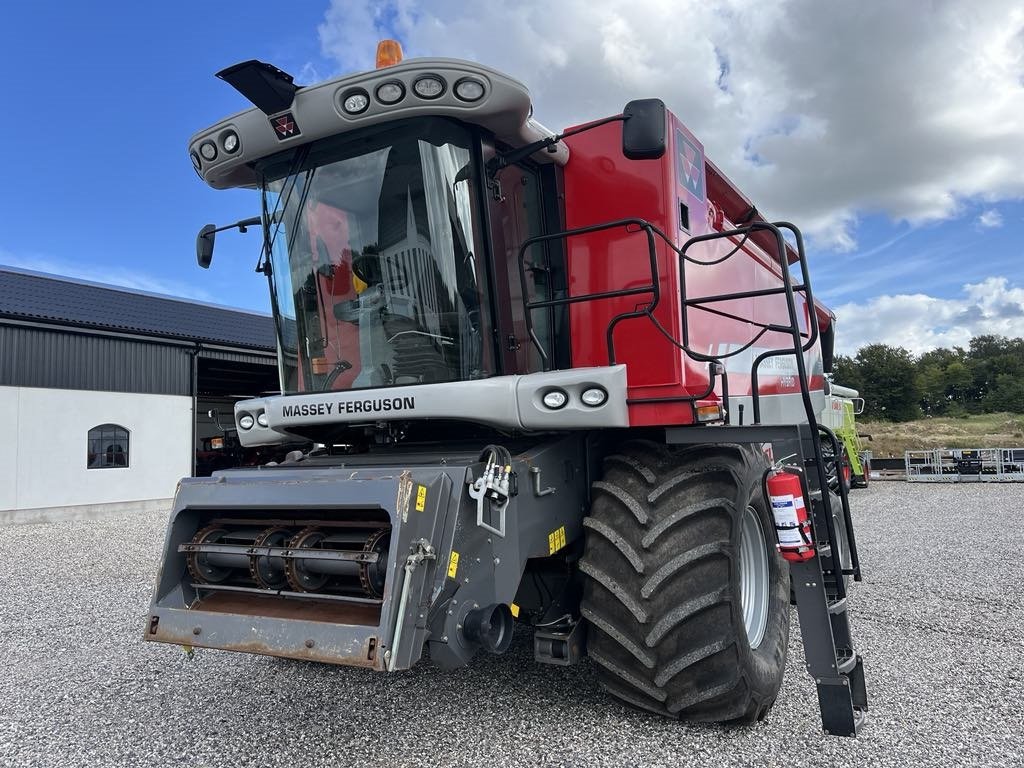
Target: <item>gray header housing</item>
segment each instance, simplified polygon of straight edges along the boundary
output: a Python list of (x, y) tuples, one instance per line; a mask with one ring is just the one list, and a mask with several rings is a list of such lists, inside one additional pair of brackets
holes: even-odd
[[(254, 107), (234, 115), (194, 135), (189, 143), (189, 152), (200, 158), (199, 174), (211, 186), (218, 189), (256, 186), (256, 176), (252, 166), (255, 161), (291, 147), (365, 127), (415, 116), (435, 115), (452, 117), (488, 129), (500, 140), (515, 148), (554, 135), (530, 117), (532, 110), (529, 92), (524, 84), (497, 71), (475, 63), (448, 58), (420, 58), (407, 60), (395, 66), (339, 77), (298, 90), (292, 106), (277, 115), (291, 114), (300, 129), (296, 135), (280, 139), (271, 124), (272, 117)], [(413, 90), (415, 80), (427, 74), (439, 76), (446, 82), (446, 90), (440, 97), (428, 100), (418, 97)], [(461, 101), (454, 94), (454, 84), (464, 77), (474, 78), (484, 85), (484, 95), (476, 102)], [(399, 81), (405, 88), (405, 96), (397, 104), (385, 105), (376, 100), (375, 91), (380, 84)], [(370, 99), (369, 107), (359, 115), (348, 115), (342, 107), (345, 96), (357, 88), (366, 91)], [(563, 165), (568, 161), (568, 148), (559, 142), (549, 151), (537, 152), (535, 160)], [(238, 134), (240, 146), (234, 153), (224, 152), (223, 137), (232, 130)], [(211, 162), (200, 157), (199, 146), (211, 140), (217, 148), (217, 155)]]
[[(479, 380), (347, 391), (267, 397), (238, 402), (235, 406), (236, 427), (241, 414), (253, 415), (254, 421), (264, 412), (269, 426), (263, 427), (257, 422), (248, 430), (238, 428), (239, 441), (246, 446), (279, 444), (294, 439), (292, 430), (306, 426), (337, 424), (372, 424), (379, 421), (434, 420), (462, 420), (502, 428), (530, 432), (577, 429), (622, 428), (629, 426), (626, 365), (616, 365), (520, 375), (502, 376)], [(604, 404), (594, 407), (585, 405), (581, 399), (582, 391), (594, 387), (603, 388), (608, 396)], [(542, 397), (553, 389), (560, 389), (568, 395), (568, 401), (561, 409), (551, 409), (543, 406)]]

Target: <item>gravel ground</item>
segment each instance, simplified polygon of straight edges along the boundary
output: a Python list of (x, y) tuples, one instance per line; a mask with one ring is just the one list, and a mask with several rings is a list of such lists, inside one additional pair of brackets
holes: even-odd
[(162, 515), (0, 527), (0, 632), (5, 672), (0, 675), (0, 764), (15, 766), (87, 766), (580, 765), (721, 765), (1024, 766), (1024, 676), (1020, 662), (1024, 633), (1022, 508), (1024, 485), (938, 486), (878, 483), (852, 497), (866, 579), (851, 590), (851, 618), (866, 664), (871, 711), (869, 723), (856, 740), (822, 736), (813, 685), (803, 670), (799, 632), (794, 632), (786, 681), (775, 708), (761, 724), (748, 728), (690, 726), (627, 710), (601, 693), (589, 662), (565, 669), (533, 664), (529, 634), (520, 633), (507, 656), (481, 658), (469, 669), (446, 674), (428, 664), (394, 675), (213, 651), (198, 651), (191, 660), (176, 648), (140, 641), (166, 519)]

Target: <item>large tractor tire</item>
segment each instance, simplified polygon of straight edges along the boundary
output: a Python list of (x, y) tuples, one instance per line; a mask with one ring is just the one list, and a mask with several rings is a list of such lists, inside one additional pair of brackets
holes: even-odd
[(760, 484), (768, 461), (754, 448), (732, 445), (712, 445), (673, 450), (654, 442), (628, 442), (606, 459), (603, 479), (594, 483), (591, 513), (584, 521), (587, 539), (580, 569), (585, 579), (581, 612), (590, 625), (588, 654), (596, 664), (601, 685), (625, 703), (663, 715), (705, 722), (755, 722), (763, 717), (775, 701), (784, 673), (789, 633), (789, 569), (775, 550), (774, 524)]
[(869, 487), (870, 475), (870, 462), (861, 454), (860, 459), (861, 467), (863, 474), (853, 476), (851, 482), (851, 487), (865, 489)]
[(839, 483), (842, 482), (848, 491), (851, 486), (852, 477), (850, 464), (843, 445), (840, 441), (840, 460), (837, 465), (832, 444), (830, 440), (822, 438), (820, 442), (823, 462), (825, 467), (826, 477), (829, 489), (832, 493), (839, 493)]
[[(845, 519), (841, 498), (836, 494), (830, 492), (830, 504), (832, 512), (833, 524), (836, 534), (836, 540), (843, 569), (848, 569), (852, 567), (852, 556), (847, 533)], [(843, 576), (843, 584), (849, 586), (850, 576)], [(826, 560), (823, 564), (823, 568), (830, 568), (830, 563)]]

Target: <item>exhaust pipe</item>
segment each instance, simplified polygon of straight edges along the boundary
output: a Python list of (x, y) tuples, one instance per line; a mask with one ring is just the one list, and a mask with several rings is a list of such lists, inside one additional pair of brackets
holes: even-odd
[(480, 644), (484, 649), (493, 654), (501, 654), (508, 650), (512, 640), (513, 628), (513, 618), (509, 606), (505, 604), (493, 604), (482, 608), (474, 609), (467, 614), (463, 623), (463, 635), (465, 639), (471, 642)]

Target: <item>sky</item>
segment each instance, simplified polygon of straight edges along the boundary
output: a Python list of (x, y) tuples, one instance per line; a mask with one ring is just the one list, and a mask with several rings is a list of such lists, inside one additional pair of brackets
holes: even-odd
[(500, 0), (402, 0), (372, 3), (357, 0), (140, 3), (121, 0), (72, 3), (38, 0), (32, 3), (4, 3), (0, 58), (8, 77), (4, 130), (7, 170), (0, 185), (0, 264), (255, 310), (270, 311), (265, 278), (253, 272), (260, 245), (258, 232), (221, 234), (211, 270), (199, 270), (194, 261), (195, 234), (205, 222), (224, 224), (259, 213), (255, 192), (210, 190), (195, 175), (184, 147), (192, 133), (249, 104), (212, 73), (251, 57), (274, 63), (304, 84), (372, 67), (376, 41), (395, 36), (410, 56), (444, 56), (474, 60), (507, 72), (529, 85), (539, 121), (554, 129), (619, 112), (629, 99), (659, 96), (704, 143), (707, 155), (771, 218), (795, 221), (808, 236), (814, 292), (838, 315), (837, 349), (848, 354), (873, 341), (897, 344), (919, 353), (938, 346), (966, 345), (976, 333), (1024, 336), (1024, 9), (1019, 0), (917, 0), (913, 2), (813, 0)]

